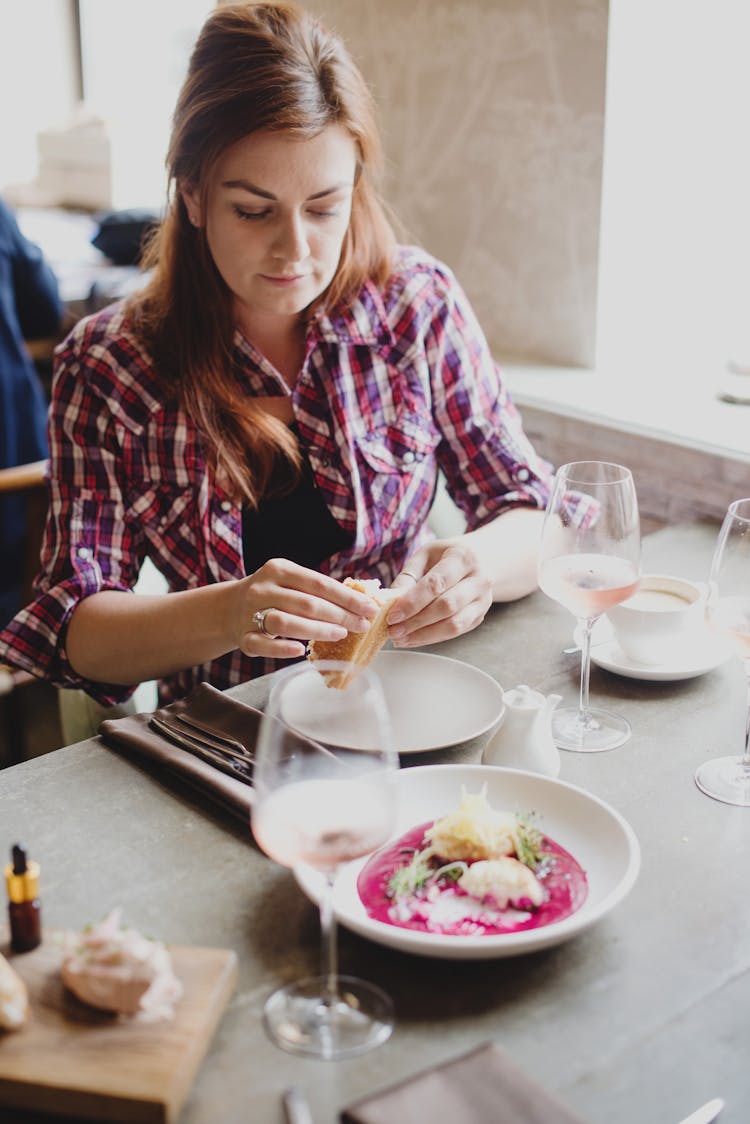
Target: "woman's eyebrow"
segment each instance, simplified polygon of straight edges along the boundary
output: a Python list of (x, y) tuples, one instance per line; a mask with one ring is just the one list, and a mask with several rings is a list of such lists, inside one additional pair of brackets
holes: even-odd
[[(277, 197), (273, 194), (244, 179), (236, 179), (222, 182), (222, 187), (227, 188), (238, 188), (247, 192), (272, 201), (277, 201)], [(308, 197), (305, 201), (310, 201), (317, 200), (351, 187), (354, 185), (343, 181), (339, 183), (315, 193)]]

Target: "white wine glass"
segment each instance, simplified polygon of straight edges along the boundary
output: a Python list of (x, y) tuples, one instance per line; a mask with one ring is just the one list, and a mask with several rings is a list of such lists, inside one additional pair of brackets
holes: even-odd
[(273, 686), (257, 738), (254, 771), (255, 802), (251, 812), (252, 830), (259, 845), (274, 861), (291, 868), (303, 863), (323, 875), (319, 905), (322, 937), (322, 975), (304, 979), (277, 990), (264, 1005), (264, 1022), (267, 1033), (279, 1046), (291, 1052), (331, 1060), (359, 1054), (386, 1041), (393, 1028), (393, 1008), (390, 997), (369, 982), (338, 974), (336, 927), (333, 899), (334, 880), (340, 865), (361, 857), (383, 844), (395, 829), (398, 756), (393, 748), (388, 711), (380, 682), (371, 668), (360, 669), (344, 689), (327, 686), (326, 676), (351, 671), (347, 664), (328, 661), (302, 662), (280, 672)]
[(558, 748), (581, 752), (599, 752), (620, 746), (630, 738), (630, 725), (623, 717), (589, 705), (591, 630), (602, 612), (633, 595), (640, 581), (640, 529), (637, 499), (631, 472), (622, 465), (596, 461), (582, 461), (566, 464), (557, 471), (543, 524), (539, 563), (539, 588), (574, 614), (578, 622), (577, 635), (581, 636), (581, 671), (578, 707), (557, 709), (552, 716), (552, 733)]
[(710, 626), (730, 639), (744, 666), (747, 688), (744, 753), (710, 759), (697, 769), (694, 777), (699, 788), (714, 799), (738, 806), (750, 806), (750, 497), (730, 503), (718, 536), (711, 567), (705, 616)]

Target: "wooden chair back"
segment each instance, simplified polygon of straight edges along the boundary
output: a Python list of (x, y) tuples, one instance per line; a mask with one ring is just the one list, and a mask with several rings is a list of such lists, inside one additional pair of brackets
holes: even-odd
[(0, 469), (0, 496), (22, 493), (25, 499), (26, 517), (26, 525), (24, 542), (23, 577), (22, 593), (24, 604), (32, 599), (32, 583), (39, 570), (40, 551), (47, 514), (47, 493), (45, 479), (47, 460), (40, 461), (13, 467)]
[[(22, 494), (25, 499), (25, 533), (23, 545), (22, 588), (23, 603), (33, 600), (32, 586), (40, 565), (40, 553), (47, 512), (46, 459), (20, 466), (0, 469), (0, 496)], [(38, 701), (38, 692), (52, 689), (27, 672), (0, 663), (0, 733), (5, 744), (5, 752), (11, 764), (28, 758), (28, 733), (31, 715)], [(31, 688), (28, 706), (21, 702), (19, 689), (27, 686)]]

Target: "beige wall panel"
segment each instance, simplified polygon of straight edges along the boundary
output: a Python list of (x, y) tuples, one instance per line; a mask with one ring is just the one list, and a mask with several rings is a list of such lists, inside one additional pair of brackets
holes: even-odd
[(668, 522), (698, 519), (722, 520), (728, 504), (738, 497), (750, 494), (750, 457), (743, 460), (674, 443), (660, 437), (642, 432), (634, 433), (524, 405), (522, 410), (526, 432), (539, 451), (557, 466), (572, 460), (599, 459), (625, 464), (632, 469), (642, 513)]
[(378, 103), (388, 159), (387, 198), (413, 238), (455, 269), (470, 297), (496, 356), (523, 357), (561, 364), (590, 365), (594, 360), (596, 297), (608, 0), (307, 0), (308, 6), (341, 34), (373, 89)]

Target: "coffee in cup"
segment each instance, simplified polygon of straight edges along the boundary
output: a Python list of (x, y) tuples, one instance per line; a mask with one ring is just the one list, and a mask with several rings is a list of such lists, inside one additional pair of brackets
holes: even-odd
[(705, 587), (699, 583), (669, 575), (647, 574), (642, 576), (638, 590), (627, 600), (611, 608), (607, 614), (615, 634), (616, 639), (625, 655), (640, 663), (656, 665), (684, 656), (686, 647), (698, 639), (704, 626), (705, 612)]

